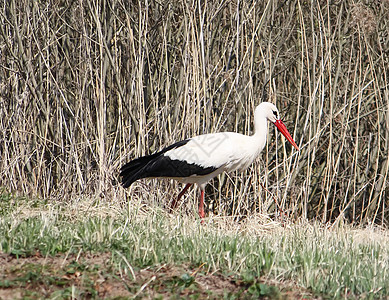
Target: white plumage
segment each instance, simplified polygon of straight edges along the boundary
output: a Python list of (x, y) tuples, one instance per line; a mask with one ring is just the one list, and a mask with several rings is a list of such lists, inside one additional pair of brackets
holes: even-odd
[(225, 132), (200, 135), (174, 144), (154, 154), (136, 159), (124, 165), (121, 169), (122, 182), (124, 187), (127, 187), (137, 180), (142, 178), (151, 177), (163, 177), (172, 178), (187, 184), (176, 200), (172, 204), (172, 209), (176, 208), (178, 201), (191, 184), (195, 183), (200, 187), (201, 193), (199, 205), (199, 213), (202, 218), (205, 216), (204, 209), (204, 189), (207, 182), (211, 179), (224, 171), (229, 172), (236, 170), (243, 170), (249, 167), (263, 149), (266, 143), (267, 129), (267, 121), (272, 122), (294, 147), (298, 150), (298, 146), (294, 141), (279, 117), (279, 113), (275, 105), (267, 102), (263, 102), (255, 108), (254, 119), (255, 134), (251, 136), (244, 135), (233, 132)]

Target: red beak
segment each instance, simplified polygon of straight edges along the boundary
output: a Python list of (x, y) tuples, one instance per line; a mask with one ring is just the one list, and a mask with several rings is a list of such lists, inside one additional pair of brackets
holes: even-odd
[(288, 131), (286, 127), (282, 121), (280, 120), (276, 120), (278, 121), (274, 122), (275, 125), (278, 129), (285, 137), (295, 148), (298, 152), (299, 150), (299, 149), (297, 145)]

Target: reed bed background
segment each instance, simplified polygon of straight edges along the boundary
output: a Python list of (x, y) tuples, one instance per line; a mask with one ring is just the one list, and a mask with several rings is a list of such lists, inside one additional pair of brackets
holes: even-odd
[[(270, 125), (268, 143), (259, 160), (246, 172), (221, 175), (207, 187), (208, 214), (233, 216), (239, 218), (252, 214), (275, 215), (280, 212), (273, 199), (290, 219), (305, 218), (326, 222), (389, 223), (388, 157), (389, 153), (389, 1), (194, 1), (52, 0), (48, 1), (6, 0), (0, 10), (0, 186), (15, 193), (59, 201), (98, 197), (105, 201), (139, 201), (148, 205), (164, 206), (175, 196), (178, 184), (169, 181), (142, 180), (126, 191), (119, 186), (118, 170), (123, 163), (138, 156), (153, 152), (171, 143), (194, 135), (220, 131), (235, 131), (245, 134), (252, 134), (253, 109), (262, 101), (271, 101), (277, 105), (289, 130), (302, 150), (295, 152)], [(187, 195), (183, 210), (192, 211), (196, 190)]]

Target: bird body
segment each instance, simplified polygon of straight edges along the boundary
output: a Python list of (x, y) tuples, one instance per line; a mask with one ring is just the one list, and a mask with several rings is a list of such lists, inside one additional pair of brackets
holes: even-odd
[(272, 103), (264, 102), (257, 106), (254, 115), (254, 120), (255, 134), (248, 136), (233, 132), (224, 132), (207, 134), (201, 135), (175, 143), (154, 154), (138, 158), (124, 165), (121, 169), (122, 183), (125, 188), (129, 186), (135, 181), (142, 178), (153, 178), (162, 177), (171, 178), (183, 183), (187, 184), (184, 189), (179, 195), (177, 200), (173, 202), (172, 207), (175, 208), (178, 200), (191, 184), (196, 183), (200, 188), (201, 192), (199, 213), (201, 217), (204, 217), (203, 203), (204, 193), (204, 189), (207, 182), (224, 171), (229, 172), (237, 170), (243, 170), (249, 167), (263, 149), (266, 143), (267, 129), (267, 120), (273, 122), (281, 132), (288, 140), (298, 150), (297, 146), (290, 135), (285, 126), (279, 118), (279, 114), (277, 109)]
[[(195, 165), (205, 170), (209, 170), (209, 174), (200, 174), (204, 176), (218, 171), (215, 176), (224, 171), (230, 172), (235, 170), (247, 168), (257, 156), (260, 150), (258, 147), (252, 147), (252, 145), (259, 142), (252, 136), (247, 136), (232, 132), (217, 133), (201, 135), (190, 139), (187, 144), (169, 151), (165, 153), (171, 160), (176, 161), (184, 162)], [(186, 177), (180, 181), (188, 183), (197, 183), (199, 174), (193, 173), (194, 178)]]

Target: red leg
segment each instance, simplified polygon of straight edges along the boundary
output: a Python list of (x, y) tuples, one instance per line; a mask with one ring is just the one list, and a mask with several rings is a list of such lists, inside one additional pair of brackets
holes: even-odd
[(199, 215), (202, 220), (205, 216), (204, 207), (204, 192), (202, 189), (201, 192), (199, 204)]
[(185, 193), (192, 184), (188, 183), (184, 188), (179, 194), (177, 198), (178, 199), (174, 199), (173, 202), (172, 202), (170, 207), (171, 211), (175, 210), (177, 207), (177, 205), (180, 199)]

